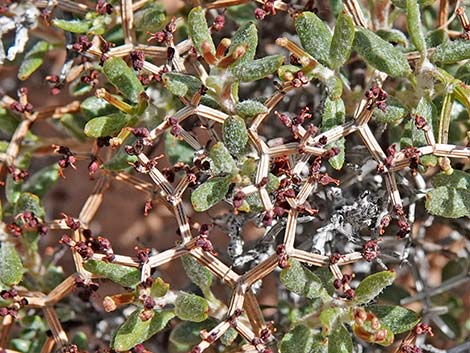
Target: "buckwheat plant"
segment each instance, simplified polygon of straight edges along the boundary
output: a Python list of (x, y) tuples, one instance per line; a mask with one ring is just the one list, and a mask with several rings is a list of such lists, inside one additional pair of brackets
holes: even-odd
[[(0, 58), (2, 74), (0, 108), (0, 172), (3, 191), (0, 212), (0, 350), (7, 353), (92, 352), (215, 352), (350, 353), (354, 352), (453, 353), (470, 352), (469, 286), (470, 212), (469, 138), (470, 84), (470, 25), (467, 1), (427, 0), (330, 1), (230, 0), (201, 1), (117, 0), (4, 0), (0, 8)], [(105, 199), (124, 190), (123, 201), (144, 197), (139, 215), (125, 214), (119, 204), (105, 212), (106, 217), (138, 225), (149, 221), (165, 223), (146, 240), (132, 238), (132, 246), (94, 221)], [(51, 196), (60, 184), (80, 195), (71, 207)]]

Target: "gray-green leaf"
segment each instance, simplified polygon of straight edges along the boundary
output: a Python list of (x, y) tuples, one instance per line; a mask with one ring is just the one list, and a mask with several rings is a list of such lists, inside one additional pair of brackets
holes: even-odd
[(255, 116), (262, 113), (266, 113), (268, 111), (265, 105), (260, 102), (253, 100), (246, 100), (244, 101), (236, 104), (235, 109), (237, 115), (243, 118), (247, 118)]
[(118, 329), (114, 337), (111, 347), (118, 352), (126, 351), (131, 349), (138, 344), (146, 341), (158, 332), (162, 330), (166, 325), (175, 315), (172, 311), (154, 311), (154, 314), (152, 318), (146, 321), (142, 321), (138, 315), (143, 311), (137, 308)]
[(216, 175), (223, 173), (232, 173), (237, 171), (237, 167), (235, 161), (231, 155), (229, 151), (221, 141), (211, 147), (209, 155), (212, 161), (212, 172)]
[(391, 44), (387, 42), (371, 31), (364, 28), (358, 28), (356, 34), (354, 42), (354, 47), (357, 51), (370, 65), (394, 78), (406, 77), (411, 71), (409, 64), (402, 52)]
[(109, 279), (114, 282), (123, 286), (124, 287), (134, 287), (139, 283), (141, 278), (141, 274), (139, 269), (135, 268), (107, 262), (103, 261), (95, 260), (91, 259), (84, 263), (84, 268), (92, 273)]
[(421, 23), (421, 18), (419, 6), (417, 0), (406, 0), (407, 19), (407, 23), (408, 33), (414, 46), (423, 54), (426, 50), (426, 44)]
[(238, 70), (239, 67), (247, 63), (251, 62), (254, 58), (256, 50), (258, 43), (258, 38), (256, 26), (251, 22), (249, 22), (239, 28), (235, 33), (232, 38), (230, 47), (227, 55), (231, 55), (235, 50), (238, 46), (244, 46), (246, 50), (245, 54), (233, 64), (231, 66), (234, 71)]
[(287, 289), (301, 296), (311, 299), (320, 297), (321, 293), (324, 289), (320, 278), (318, 277), (296, 260), (291, 259), (289, 262), (290, 263), (290, 267), (283, 269), (280, 274), (280, 281)]
[(189, 35), (196, 49), (201, 56), (203, 53), (202, 46), (205, 41), (210, 45), (210, 52), (215, 55), (215, 47), (210, 34), (205, 16), (205, 11), (202, 7), (198, 6), (191, 10), (188, 16), (188, 29)]
[(363, 280), (360, 283), (356, 289), (355, 294), (355, 301), (359, 304), (364, 304), (369, 302), (379, 295), (383, 289), (392, 284), (396, 277), (396, 273), (391, 271), (383, 271), (368, 276)]
[(334, 30), (333, 36), (331, 41), (331, 45), (329, 51), (329, 56), (330, 68), (337, 69), (346, 63), (350, 55), (355, 34), (355, 28), (354, 23), (350, 15), (342, 11), (338, 17)]
[(45, 54), (49, 51), (49, 43), (45, 41), (39, 41), (27, 52), (19, 68), (18, 73), (18, 79), (23, 81), (27, 79), (42, 65)]
[[(321, 127), (322, 131), (326, 131), (342, 124), (345, 122), (345, 108), (344, 103), (342, 99), (332, 100), (327, 97), (324, 104), (324, 109), (322, 119), (322, 123)], [(345, 141), (344, 136), (336, 141), (333, 142), (326, 145), (325, 148), (329, 149), (330, 148), (336, 147), (340, 149), (340, 153), (333, 157), (328, 160), (329, 163), (334, 169), (339, 170), (341, 169), (344, 163), (345, 155)]]
[(259, 80), (266, 77), (271, 74), (275, 72), (282, 65), (284, 61), (284, 55), (271, 55), (263, 58), (254, 60), (238, 66), (236, 69), (232, 70), (233, 74), (242, 82), (250, 82)]
[(403, 307), (392, 305), (371, 305), (366, 308), (374, 313), (379, 319), (381, 323), (382, 323), (391, 329), (394, 334), (399, 334), (411, 330), (420, 321), (415, 312)]
[(440, 187), (434, 188), (427, 192), (425, 206), (428, 212), (435, 215), (450, 218), (458, 218), (466, 216), (470, 216), (470, 191), (466, 189), (443, 186), (438, 186)]
[(111, 57), (104, 62), (103, 67), (103, 71), (108, 81), (116, 87), (119, 91), (123, 93), (125, 97), (134, 103), (139, 102), (141, 94), (144, 92), (144, 88), (134, 72), (121, 57)]
[(14, 244), (7, 242), (2, 242), (0, 250), (0, 282), (8, 286), (16, 285), (22, 280), (24, 271), (21, 259), (16, 249)]
[(188, 293), (182, 293), (176, 298), (175, 303), (175, 310), (176, 316), (182, 320), (190, 321), (195, 322), (200, 322), (206, 320), (208, 316), (209, 307), (206, 299), (197, 295)]
[(338, 324), (332, 331), (328, 338), (328, 353), (353, 353), (353, 343), (351, 337), (351, 335), (343, 324)]
[(313, 340), (313, 331), (308, 327), (300, 324), (296, 326), (291, 330), (285, 334), (281, 341), (279, 346), (281, 353), (310, 353), (312, 348)]
[(66, 31), (74, 33), (87, 33), (90, 27), (90, 22), (86, 20), (75, 19), (71, 20), (56, 19), (52, 19), (52, 24), (57, 27)]
[(305, 11), (295, 19), (295, 26), (297, 34), (298, 34), (303, 47), (306, 51), (321, 63), (328, 66), (329, 60), (330, 43), (332, 38), (332, 35), (330, 30), (323, 20), (321, 20), (315, 13)]
[(86, 123), (84, 130), (85, 134), (89, 137), (97, 138), (107, 136), (112, 136), (120, 132), (122, 128), (126, 127), (130, 120), (130, 117), (124, 113), (118, 112), (105, 116), (97, 117), (92, 119)]
[(168, 91), (175, 95), (179, 97), (192, 97), (201, 87), (202, 83), (197, 77), (190, 75), (179, 73), (172, 72), (168, 72), (162, 76), (163, 82)]
[(470, 58), (470, 41), (464, 40), (456, 40), (452, 41), (448, 41), (438, 46), (435, 51), (431, 58), (433, 62), (444, 64), (449, 64), (453, 63)]
[(207, 210), (216, 204), (224, 198), (228, 191), (230, 185), (230, 181), (231, 177), (216, 177), (209, 180), (197, 187), (191, 195), (191, 202), (196, 212), (203, 212)]
[(186, 255), (181, 258), (184, 269), (187, 275), (192, 282), (202, 289), (208, 289), (212, 284), (213, 276), (211, 272), (205, 267), (198, 262), (192, 255)]
[(245, 151), (246, 145), (248, 141), (248, 132), (245, 123), (243, 119), (237, 116), (229, 116), (224, 122), (222, 127), (222, 131), (223, 139), (225, 145), (232, 155), (238, 156)]

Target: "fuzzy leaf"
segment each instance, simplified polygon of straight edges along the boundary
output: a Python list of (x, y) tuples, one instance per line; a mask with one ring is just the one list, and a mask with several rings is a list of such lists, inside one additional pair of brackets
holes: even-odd
[(0, 107), (0, 131), (10, 135), (14, 133), (16, 129), (19, 124), (19, 120), (8, 110), (3, 107)]
[(431, 58), (433, 62), (441, 64), (449, 64), (453, 63), (470, 58), (470, 41), (464, 40), (455, 40), (446, 42), (438, 46), (435, 51)]
[(370, 65), (394, 78), (406, 77), (411, 71), (409, 64), (402, 52), (391, 44), (385, 41), (370, 30), (363, 28), (358, 28), (356, 34), (354, 42), (354, 47), (357, 51)]
[(216, 204), (224, 198), (228, 191), (230, 183), (230, 178), (224, 177), (215, 177), (205, 182), (196, 188), (191, 195), (191, 202), (196, 212), (203, 212), (207, 210)]
[(246, 100), (237, 104), (236, 104), (235, 108), (236, 114), (245, 119), (251, 117), (255, 116), (262, 113), (266, 113), (268, 111), (265, 105), (260, 102), (253, 100)]
[(257, 59), (249, 62), (242, 65), (237, 66), (237, 70), (232, 70), (234, 74), (240, 81), (245, 82), (250, 82), (259, 80), (266, 77), (271, 74), (275, 72), (282, 65), (284, 61), (284, 55), (272, 55)]
[[(332, 100), (330, 98), (326, 98), (324, 105), (324, 109), (322, 119), (322, 126), (321, 128), (323, 132), (340, 125), (345, 122), (345, 108), (344, 103), (342, 99)], [(345, 138), (343, 137), (338, 140), (328, 144), (324, 147), (327, 149), (331, 148), (336, 147), (340, 149), (340, 153), (333, 157), (328, 160), (329, 163), (334, 169), (339, 170), (341, 169), (344, 163), (345, 155)]]
[(212, 273), (205, 267), (198, 262), (192, 255), (186, 255), (181, 258), (184, 269), (187, 275), (192, 282), (202, 289), (207, 289), (212, 285), (213, 277)]
[(258, 43), (258, 36), (256, 27), (251, 21), (238, 29), (233, 36), (231, 42), (227, 55), (231, 55), (235, 50), (238, 46), (244, 46), (246, 50), (245, 54), (233, 64), (231, 66), (232, 70), (235, 71), (240, 67), (250, 62), (254, 59), (256, 50)]
[(14, 213), (18, 214), (25, 211), (33, 212), (36, 217), (42, 218), (46, 215), (43, 207), (42, 207), (40, 198), (36, 195), (28, 192), (23, 192), (19, 197), (16, 203)]
[(88, 271), (92, 273), (106, 278), (124, 287), (134, 287), (140, 282), (141, 276), (140, 270), (136, 268), (110, 263), (103, 261), (95, 260), (91, 259), (84, 263), (84, 268)]
[(135, 73), (122, 58), (116, 57), (111, 57), (104, 62), (103, 67), (103, 71), (108, 81), (112, 84), (128, 99), (134, 103), (140, 102), (140, 96), (145, 91), (141, 83), (138, 79)]
[(223, 173), (232, 173), (237, 171), (237, 167), (235, 162), (229, 151), (221, 141), (211, 147), (210, 152), (210, 158), (212, 159), (213, 165), (212, 171), (216, 175)]
[(359, 304), (364, 304), (369, 302), (379, 295), (382, 291), (385, 288), (392, 284), (396, 277), (396, 273), (391, 271), (383, 271), (368, 276), (363, 280), (360, 283), (356, 289), (355, 294), (355, 301)]
[(191, 10), (188, 16), (188, 28), (189, 36), (192, 40), (193, 44), (200, 55), (204, 55), (203, 54), (202, 46), (205, 41), (210, 45), (210, 52), (215, 55), (215, 47), (211, 37), (205, 16), (205, 11), (202, 7), (198, 6)]
[(208, 331), (216, 325), (216, 321), (210, 318), (204, 321), (198, 322), (184, 321), (175, 326), (171, 331), (169, 339), (171, 342), (177, 345), (183, 345), (186, 349), (184, 350), (190, 350), (190, 348), (186, 346), (192, 346), (198, 344), (201, 340), (200, 331), (204, 329)]
[(224, 122), (222, 128), (222, 134), (223, 140), (225, 145), (232, 155), (238, 156), (245, 151), (246, 145), (248, 141), (248, 132), (245, 123), (243, 119), (237, 116), (229, 116)]
[(171, 164), (175, 164), (177, 162), (183, 162), (187, 164), (191, 164), (193, 160), (194, 156), (194, 149), (184, 141), (182, 141), (177, 138), (169, 133), (165, 133), (165, 152)]
[(176, 298), (175, 303), (175, 312), (176, 316), (182, 320), (196, 322), (200, 322), (206, 320), (208, 317), (208, 312), (209, 308), (206, 299), (197, 295), (188, 293), (182, 293)]
[(376, 34), (387, 42), (400, 45), (406, 48), (409, 46), (408, 40), (406, 36), (402, 31), (395, 29), (380, 29), (376, 31)]
[(23, 190), (34, 194), (42, 198), (52, 186), (57, 182), (59, 175), (59, 167), (57, 163), (54, 163), (39, 170), (31, 177), (27, 180), (23, 186)]
[(333, 35), (331, 42), (331, 45), (329, 51), (329, 56), (330, 68), (337, 69), (346, 63), (350, 55), (355, 34), (355, 28), (354, 23), (350, 15), (343, 12), (338, 16)]
[(422, 27), (421, 22), (421, 16), (419, 6), (417, 0), (406, 0), (407, 19), (407, 23), (408, 33), (414, 46), (423, 54), (426, 50), (426, 45)]
[(63, 30), (74, 33), (87, 33), (90, 28), (90, 22), (86, 20), (74, 19), (72, 20), (54, 19), (53, 18), (52, 23), (53, 25)]
[(7, 286), (17, 285), (22, 280), (24, 271), (21, 259), (16, 249), (14, 244), (7, 242), (3, 241), (1, 245), (0, 252), (0, 282)]
[(164, 25), (166, 21), (166, 16), (164, 6), (159, 3), (150, 3), (143, 9), (135, 13), (134, 18), (134, 22), (137, 30), (144, 32), (148, 31), (153, 33), (161, 30)]
[(162, 78), (165, 86), (171, 93), (179, 97), (192, 97), (201, 87), (202, 83), (197, 77), (190, 75), (178, 73), (170, 72), (163, 74)]
[(150, 295), (154, 297), (162, 297), (166, 295), (170, 287), (170, 285), (164, 281), (161, 277), (157, 277), (154, 281), (150, 289)]
[(319, 277), (318, 277), (296, 260), (291, 259), (289, 262), (290, 263), (290, 267), (283, 269), (280, 274), (280, 280), (283, 285), (289, 290), (301, 296), (311, 299), (320, 297), (321, 293), (324, 289), (321, 281)]
[(287, 333), (285, 334), (280, 343), (279, 347), (281, 353), (310, 353), (311, 351), (314, 337), (313, 336), (313, 331), (308, 327), (300, 324), (296, 326)]
[(113, 106), (103, 99), (93, 96), (87, 98), (81, 103), (80, 108), (83, 115), (87, 120), (97, 117), (108, 115), (119, 111)]
[(332, 38), (332, 35), (330, 30), (323, 20), (321, 20), (315, 13), (304, 11), (295, 20), (295, 28), (304, 49), (311, 55), (321, 63), (328, 66), (329, 60), (330, 43)]
[(415, 312), (412, 311), (403, 307), (391, 305), (369, 305), (366, 309), (372, 312), (379, 318), (380, 322), (390, 328), (394, 334), (399, 334), (411, 330), (420, 321)]
[(431, 181), (432, 184), (435, 188), (443, 186), (455, 188), (470, 189), (470, 173), (458, 170), (454, 170), (452, 174), (448, 175), (446, 173), (442, 172), (439, 173), (432, 178)]
[(328, 353), (353, 353), (353, 343), (350, 334), (346, 328), (343, 324), (338, 324), (332, 331), (328, 338)]
[(385, 123), (397, 123), (405, 117), (408, 113), (405, 107), (404, 107), (395, 101), (390, 101), (385, 108), (385, 112), (380, 109), (374, 109), (373, 114), (374, 119), (380, 122)]
[(18, 73), (18, 79), (23, 81), (27, 79), (42, 65), (45, 54), (49, 51), (49, 43), (44, 41), (39, 41), (27, 52), (19, 68)]
[(152, 318), (146, 321), (142, 321), (138, 315), (143, 311), (137, 308), (118, 329), (114, 337), (111, 348), (119, 352), (126, 351), (131, 349), (138, 344), (146, 341), (158, 332), (162, 330), (170, 320), (174, 317), (174, 313), (171, 311), (154, 311), (154, 314)]
[(322, 333), (326, 334), (327, 335), (331, 332), (332, 328), (336, 327), (339, 318), (342, 313), (343, 313), (344, 309), (336, 307), (332, 307), (322, 311), (320, 315), (320, 322), (322, 323), (323, 327)]
[(470, 190), (445, 186), (440, 186), (427, 192), (425, 206), (428, 212), (435, 215), (450, 218), (458, 218), (466, 216), (470, 216)]
[(97, 138), (99, 137), (112, 136), (120, 132), (122, 128), (126, 127), (130, 120), (128, 115), (118, 112), (105, 116), (97, 117), (92, 119), (86, 123), (84, 130), (85, 134), (89, 137)]
[(22, 188), (23, 182), (20, 182), (16, 183), (11, 176), (11, 175), (8, 174), (6, 178), (5, 185), (5, 196), (7, 201), (12, 204), (15, 204), (19, 198), (20, 197)]

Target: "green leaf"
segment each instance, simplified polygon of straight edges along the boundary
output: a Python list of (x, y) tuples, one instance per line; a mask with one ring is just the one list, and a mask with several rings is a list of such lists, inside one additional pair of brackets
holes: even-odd
[(355, 294), (355, 301), (359, 304), (364, 304), (369, 302), (379, 295), (382, 290), (388, 286), (392, 284), (396, 277), (396, 273), (391, 271), (383, 271), (368, 276), (363, 280), (360, 283), (356, 289)]
[(408, 40), (404, 33), (402, 31), (395, 29), (380, 29), (376, 31), (376, 34), (387, 42), (400, 45), (407, 49), (408, 46)]
[(7, 201), (11, 204), (15, 204), (20, 196), (22, 188), (23, 182), (19, 181), (21, 182), (16, 183), (13, 179), (9, 173), (6, 177), (5, 186), (5, 196)]
[(182, 293), (176, 298), (175, 303), (175, 312), (176, 316), (182, 320), (190, 321), (195, 322), (200, 322), (206, 320), (208, 316), (209, 307), (206, 299), (197, 295), (188, 293)]
[(245, 54), (239, 59), (231, 65), (232, 71), (237, 71), (239, 67), (240, 67), (250, 62), (254, 59), (256, 50), (258, 43), (258, 38), (256, 26), (250, 22), (243, 26), (238, 29), (233, 36), (231, 42), (227, 55), (232, 55), (236, 48), (240, 46), (245, 46), (246, 50)]
[(212, 172), (216, 175), (223, 173), (232, 173), (237, 171), (238, 169), (235, 162), (233, 158), (228, 150), (222, 142), (219, 142), (211, 147), (209, 156), (212, 160), (213, 164)]
[(408, 76), (411, 72), (408, 62), (402, 52), (391, 44), (385, 41), (370, 30), (363, 28), (358, 28), (356, 34), (354, 42), (354, 47), (357, 51), (365, 60), (370, 65), (394, 78), (402, 78)]
[(220, 341), (223, 345), (228, 346), (232, 344), (238, 336), (238, 332), (232, 327), (231, 327), (221, 336)]
[(27, 211), (34, 213), (35, 217), (44, 218), (45, 214), (44, 208), (42, 207), (40, 199), (37, 195), (27, 192), (23, 192), (19, 197), (15, 205), (15, 210), (13, 211), (17, 214)]
[(18, 73), (18, 79), (23, 81), (27, 79), (42, 65), (45, 54), (49, 51), (49, 43), (45, 41), (39, 41), (27, 52), (19, 68)]
[(317, 60), (324, 65), (328, 66), (330, 53), (330, 43), (332, 39), (332, 35), (330, 30), (323, 20), (321, 19), (315, 14), (311, 12), (303, 11), (295, 20), (295, 28), (304, 49)]
[(380, 321), (382, 323), (392, 330), (393, 334), (399, 334), (410, 330), (416, 326), (416, 324), (420, 321), (415, 312), (400, 306), (388, 305), (371, 305), (365, 308), (375, 314)]
[(154, 314), (152, 318), (146, 321), (142, 321), (138, 315), (143, 311), (137, 308), (118, 329), (114, 337), (111, 348), (119, 352), (130, 350), (136, 345), (146, 341), (158, 332), (162, 330), (166, 325), (174, 316), (173, 311), (154, 311)]
[[(327, 97), (324, 104), (324, 109), (322, 119), (322, 123), (321, 128), (323, 132), (335, 127), (339, 126), (345, 122), (345, 108), (344, 103), (342, 99), (332, 100)], [(327, 161), (334, 169), (339, 170), (341, 169), (344, 163), (345, 157), (345, 138), (343, 137), (333, 142), (326, 145), (325, 148), (329, 149), (330, 148), (336, 147), (340, 149), (340, 153)]]
[(171, 163), (174, 164), (177, 162), (182, 162), (188, 164), (192, 164), (194, 156), (194, 149), (184, 141), (182, 141), (169, 133), (165, 133), (165, 153)]
[(442, 186), (427, 191), (425, 206), (428, 212), (435, 215), (450, 218), (458, 218), (466, 216), (470, 216), (470, 191), (466, 189)]
[(339, 324), (332, 331), (328, 338), (328, 353), (353, 353), (353, 343), (351, 337), (351, 335), (343, 324)]
[(14, 133), (16, 129), (19, 124), (19, 121), (10, 111), (3, 107), (0, 107), (0, 131), (5, 133), (6, 134), (10, 135)]
[(331, 42), (331, 45), (329, 51), (329, 56), (330, 68), (337, 69), (346, 63), (347, 60), (349, 59), (355, 34), (355, 28), (354, 23), (350, 15), (344, 12), (343, 12), (338, 16), (333, 35)]
[(184, 255), (186, 256), (181, 257), (182, 263), (185, 271), (190, 280), (195, 284), (202, 289), (208, 289), (212, 285), (213, 277), (212, 273), (205, 267), (198, 262), (193, 256), (189, 255)]
[(66, 129), (68, 134), (82, 141), (86, 140), (86, 135), (84, 134), (84, 130), (87, 120), (80, 114), (75, 114), (65, 113), (60, 119), (60, 124)]
[(0, 250), (0, 282), (7, 286), (11, 286), (16, 285), (22, 281), (24, 271), (22, 262), (20, 257), (16, 249), (14, 244), (7, 242), (3, 241)]
[(452, 174), (448, 175), (443, 172), (437, 173), (431, 180), (432, 184), (435, 188), (443, 186), (454, 188), (470, 189), (470, 173), (458, 170), (454, 170)]
[(134, 21), (137, 31), (147, 32), (148, 31), (153, 33), (161, 30), (166, 22), (166, 15), (165, 10), (163, 5), (159, 3), (149, 3), (145, 8), (141, 10), (136, 12), (134, 16)]
[(111, 57), (104, 62), (103, 67), (103, 71), (108, 81), (116, 87), (119, 91), (123, 93), (125, 97), (134, 103), (139, 102), (141, 94), (145, 91), (141, 83), (138, 79), (135, 73), (122, 58), (116, 57)]
[(437, 30), (430, 31), (427, 33), (425, 38), (427, 47), (431, 48), (436, 47), (450, 40), (449, 39), (449, 38), (446, 31), (442, 29), (435, 29)]
[(180, 97), (192, 97), (201, 87), (202, 83), (197, 77), (190, 75), (179, 73), (169, 72), (162, 75), (163, 82), (166, 88), (174, 95)]
[(253, 100), (246, 100), (244, 101), (236, 104), (235, 107), (235, 111), (237, 115), (245, 119), (251, 117), (253, 117), (257, 115), (262, 113), (266, 113), (268, 110), (265, 105), (260, 102)]
[(322, 285), (321, 279), (318, 277), (296, 260), (289, 260), (290, 267), (283, 269), (280, 274), (280, 281), (287, 289), (301, 296), (311, 299), (320, 297), (325, 290)]
[(25, 182), (22, 188), (25, 192), (30, 192), (40, 197), (44, 196), (52, 186), (54, 186), (57, 181), (59, 177), (59, 167), (57, 163), (55, 163), (41, 169), (37, 172)]
[[(91, 96), (82, 101), (80, 107), (81, 111), (84, 117), (88, 120), (92, 118), (103, 116), (118, 112), (117, 108), (116, 108), (103, 99), (95, 96)], [(114, 97), (119, 98), (118, 95)]]
[(426, 45), (421, 22), (421, 16), (419, 6), (417, 0), (406, 0), (407, 19), (407, 23), (408, 33), (413, 44), (419, 52), (424, 53), (426, 50)]
[(90, 22), (86, 20), (75, 19), (71, 20), (53, 19), (52, 22), (53, 25), (63, 30), (74, 33), (87, 33), (90, 28)]
[(389, 103), (388, 101), (384, 112), (380, 109), (374, 109), (373, 114), (374, 119), (382, 123), (397, 124), (408, 114), (408, 110), (395, 100), (391, 100)]
[(236, 70), (232, 70), (233, 74), (242, 82), (250, 82), (259, 80), (264, 78), (273, 73), (283, 64), (284, 60), (284, 55), (271, 55), (245, 63), (245, 64), (237, 66)]
[(244, 152), (248, 141), (248, 132), (245, 123), (243, 119), (237, 116), (229, 116), (224, 122), (222, 128), (222, 133), (223, 141), (225, 145), (232, 155), (238, 156)]
[(205, 41), (210, 45), (210, 52), (215, 55), (215, 47), (211, 37), (210, 33), (205, 16), (205, 11), (202, 7), (198, 6), (191, 10), (188, 16), (188, 32), (194, 46), (200, 55), (204, 55), (203, 54), (202, 46)]
[(128, 154), (125, 150), (125, 145), (132, 145), (137, 139), (131, 134), (120, 147), (118, 151), (102, 166), (109, 171), (122, 171), (128, 169), (126, 168), (131, 168), (131, 164), (135, 163), (138, 160), (136, 156), (132, 156)]
[(140, 283), (141, 273), (139, 269), (132, 267), (125, 266), (107, 262), (103, 261), (95, 260), (91, 259), (84, 263), (84, 268), (88, 271), (92, 273), (106, 278), (124, 287), (133, 287)]
[(203, 212), (207, 210), (216, 204), (223, 199), (228, 192), (231, 180), (231, 176), (227, 177), (218, 177), (212, 178), (197, 187), (191, 195), (191, 202), (195, 211), (198, 212)]
[(90, 120), (86, 123), (84, 130), (85, 134), (89, 137), (97, 138), (102, 137), (108, 136), (112, 136), (120, 132), (122, 128), (126, 127), (130, 121), (130, 116), (120, 112), (105, 116), (97, 117)]
[(154, 281), (150, 289), (150, 295), (153, 297), (162, 297), (166, 295), (170, 287), (170, 284), (166, 283), (161, 277), (157, 277)]
[(323, 329), (322, 333), (328, 335), (334, 327), (336, 327), (338, 321), (344, 310), (343, 308), (336, 307), (332, 307), (326, 309), (321, 312), (320, 317), (320, 321), (323, 325)]
[(313, 335), (313, 331), (308, 327), (300, 324), (296, 326), (287, 333), (285, 334), (280, 343), (279, 347), (281, 353), (310, 353), (312, 348), (314, 338)]
[(209, 317), (207, 320), (200, 322), (183, 321), (174, 327), (171, 331), (169, 338), (170, 342), (171, 342), (177, 345), (183, 345), (186, 349), (184, 350), (189, 350), (189, 347), (185, 347), (188, 346), (192, 346), (198, 344), (201, 340), (200, 331), (204, 329), (208, 331), (218, 323), (214, 320)]
[(446, 42), (438, 46), (435, 51), (431, 58), (433, 62), (441, 64), (449, 64), (453, 63), (470, 58), (470, 41), (464, 40), (455, 40)]

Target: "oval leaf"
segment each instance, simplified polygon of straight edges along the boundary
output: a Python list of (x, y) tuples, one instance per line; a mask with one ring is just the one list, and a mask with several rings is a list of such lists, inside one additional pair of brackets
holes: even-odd
[(183, 293), (177, 297), (175, 301), (175, 312), (176, 316), (182, 320), (190, 321), (195, 322), (200, 322), (206, 320), (208, 316), (209, 307), (207, 301), (202, 297), (198, 296), (194, 294), (187, 293)]
[(449, 64), (470, 58), (470, 41), (464, 40), (455, 40), (453, 41), (448, 41), (438, 46), (435, 51), (431, 58), (433, 62), (444, 64)]
[(229, 151), (221, 141), (211, 147), (209, 156), (212, 160), (213, 164), (212, 172), (216, 175), (223, 173), (231, 173), (237, 171), (237, 167), (235, 162)]
[(334, 32), (331, 43), (329, 54), (330, 68), (337, 69), (343, 65), (349, 58), (355, 34), (355, 30), (354, 23), (350, 15), (344, 12), (342, 12), (338, 17), (335, 27)]
[(287, 289), (301, 296), (311, 299), (320, 297), (321, 293), (324, 289), (320, 278), (318, 277), (296, 260), (291, 259), (289, 262), (290, 263), (290, 267), (283, 269), (280, 274), (280, 281)]
[(114, 337), (111, 347), (118, 352), (130, 350), (136, 345), (146, 341), (158, 332), (162, 330), (171, 319), (176, 315), (171, 311), (154, 311), (154, 314), (152, 318), (146, 321), (142, 321), (138, 315), (143, 311), (137, 308), (118, 329)]
[(353, 343), (351, 337), (351, 335), (342, 323), (334, 328), (328, 338), (328, 353), (353, 353)]
[(17, 284), (22, 281), (24, 271), (21, 259), (16, 249), (14, 244), (7, 242), (2, 242), (0, 250), (0, 282), (7, 286), (12, 286)]
[(75, 19), (71, 20), (56, 19), (52, 19), (52, 24), (57, 27), (66, 31), (74, 33), (87, 33), (90, 28), (90, 22), (86, 20)]
[(204, 55), (203, 54), (202, 46), (205, 41), (209, 44), (211, 53), (215, 55), (215, 47), (210, 34), (205, 16), (205, 12), (203, 8), (199, 6), (191, 10), (188, 16), (188, 28), (189, 36), (192, 40), (193, 44), (200, 55)]
[(391, 305), (371, 305), (366, 308), (375, 314), (384, 325), (391, 329), (394, 334), (399, 334), (410, 330), (416, 326), (420, 320), (419, 319), (415, 312), (412, 311), (403, 307)]
[(465, 189), (445, 186), (441, 186), (427, 191), (425, 206), (428, 212), (435, 215), (450, 218), (458, 218), (466, 216), (470, 216), (470, 191)]
[(103, 67), (103, 72), (110, 83), (116, 87), (119, 91), (123, 93), (125, 97), (134, 103), (139, 102), (141, 94), (144, 92), (144, 88), (134, 72), (121, 57), (111, 57), (104, 62)]
[(237, 116), (229, 116), (224, 122), (222, 127), (222, 131), (223, 139), (225, 145), (232, 155), (238, 156), (245, 151), (246, 145), (248, 141), (248, 132), (245, 123), (243, 119)]
[(232, 70), (234, 74), (240, 81), (245, 82), (250, 82), (259, 80), (266, 77), (271, 74), (275, 72), (282, 65), (284, 61), (284, 55), (271, 55), (263, 58), (251, 61), (242, 65), (238, 66), (236, 70)]
[(279, 348), (282, 353), (310, 353), (311, 351), (314, 337), (313, 336), (313, 331), (309, 327), (302, 325), (297, 325), (291, 330), (285, 334), (280, 343)]
[(224, 177), (215, 177), (205, 182), (198, 187), (191, 195), (191, 201), (195, 211), (199, 212), (203, 212), (207, 210), (223, 199), (227, 193), (230, 185), (230, 178)]
[(268, 110), (265, 105), (260, 102), (253, 100), (246, 100), (237, 104), (236, 103), (235, 110), (237, 114), (237, 115), (243, 118), (247, 118), (255, 116), (262, 113), (266, 113)]
[(141, 273), (139, 269), (102, 261), (90, 259), (84, 263), (84, 268), (88, 271), (92, 273), (109, 279), (114, 282), (123, 286), (124, 287), (133, 287), (140, 283)]
[(122, 113), (118, 112), (105, 116), (97, 117), (92, 119), (86, 123), (84, 130), (85, 134), (89, 137), (97, 138), (102, 137), (108, 136), (112, 136), (120, 132), (122, 128), (126, 127), (130, 120), (128, 116)]
[(419, 6), (417, 0), (406, 0), (407, 19), (407, 23), (408, 33), (415, 48), (423, 54), (426, 50), (426, 45), (421, 23), (421, 18)]
[(163, 74), (162, 78), (165, 86), (171, 93), (179, 97), (191, 97), (201, 88), (202, 82), (195, 76), (178, 73), (170, 72)]
[(360, 304), (364, 304), (369, 302), (379, 295), (383, 289), (392, 284), (396, 277), (396, 273), (391, 271), (383, 271), (371, 275), (362, 280), (356, 289), (355, 294), (355, 301)]
[(330, 43), (332, 38), (332, 35), (330, 30), (323, 20), (322, 20), (315, 14), (311, 12), (305, 11), (295, 19), (295, 28), (304, 49), (311, 55), (321, 63), (328, 66), (329, 60)]
[(49, 51), (49, 43), (43, 41), (39, 41), (27, 52), (19, 68), (18, 73), (18, 79), (23, 80), (27, 79), (42, 65), (45, 54)]
[(359, 28), (357, 30), (354, 42), (354, 46), (357, 51), (370, 65), (394, 78), (406, 77), (411, 71), (409, 64), (402, 52), (391, 44), (387, 42), (371, 31), (364, 28)]
[[(322, 119), (322, 123), (321, 128), (323, 132), (335, 127), (339, 126), (345, 122), (345, 108), (344, 103), (342, 99), (332, 100), (327, 97), (324, 104), (324, 109)], [(329, 163), (334, 169), (339, 170), (341, 169), (344, 163), (345, 157), (345, 138), (343, 137), (333, 142), (326, 145), (325, 148), (328, 149), (335, 147), (340, 148), (340, 153), (333, 157), (328, 160)]]
[(238, 29), (233, 36), (231, 42), (227, 55), (231, 55), (235, 50), (238, 46), (244, 46), (246, 50), (244, 55), (233, 64), (231, 66), (233, 70), (237, 70), (238, 67), (250, 62), (254, 59), (257, 46), (258, 42), (258, 38), (256, 26), (250, 22), (243, 26)]
[(198, 262), (192, 255), (186, 255), (181, 258), (184, 269), (187, 275), (192, 282), (202, 289), (208, 289), (212, 284), (213, 276), (211, 272), (205, 267)]

